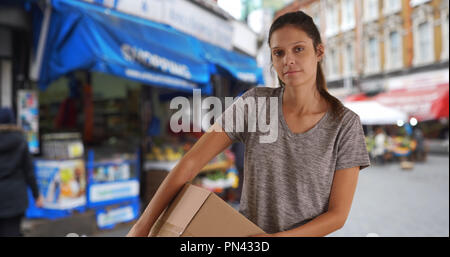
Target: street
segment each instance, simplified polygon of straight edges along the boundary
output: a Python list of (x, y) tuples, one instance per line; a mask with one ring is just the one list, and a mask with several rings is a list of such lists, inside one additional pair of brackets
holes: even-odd
[(346, 223), (342, 229), (331, 234), (328, 236), (367, 236), (370, 232), (382, 237), (398, 236), (402, 237), (431, 236), (449, 236), (449, 157), (444, 155), (429, 155), (426, 163), (415, 163), (413, 170), (401, 170), (399, 163), (382, 166), (373, 166), (366, 169), (361, 172), (351, 211)]
[[(429, 155), (426, 163), (415, 163), (413, 170), (401, 170), (399, 163), (388, 164), (381, 166), (374, 166), (367, 168), (360, 173), (359, 180), (352, 207), (345, 226), (341, 229), (328, 236), (334, 237), (362, 237), (369, 236), (392, 237), (396, 236), (403, 237), (416, 237), (420, 236), (429, 237), (439, 236), (449, 237), (449, 157), (444, 155)], [(97, 234), (92, 236), (124, 236), (128, 231), (131, 225), (125, 225), (113, 230)]]

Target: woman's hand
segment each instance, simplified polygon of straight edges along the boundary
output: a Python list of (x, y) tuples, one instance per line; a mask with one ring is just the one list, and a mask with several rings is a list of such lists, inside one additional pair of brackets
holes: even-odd
[(44, 204), (44, 200), (42, 195), (39, 195), (38, 199), (36, 200), (35, 205), (40, 208), (42, 208)]

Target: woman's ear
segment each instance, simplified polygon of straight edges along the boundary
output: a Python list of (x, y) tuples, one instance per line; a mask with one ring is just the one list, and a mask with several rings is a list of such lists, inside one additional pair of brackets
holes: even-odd
[(324, 46), (323, 44), (319, 44), (317, 47), (316, 51), (317, 57), (320, 63), (320, 60), (321, 62), (324, 56), (325, 50), (324, 51)]

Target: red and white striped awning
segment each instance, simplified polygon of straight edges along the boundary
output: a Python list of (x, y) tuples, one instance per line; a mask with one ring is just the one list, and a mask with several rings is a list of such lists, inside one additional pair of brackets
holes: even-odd
[(449, 117), (449, 83), (417, 88), (409, 88), (393, 90), (383, 93), (377, 95), (372, 99), (381, 104), (386, 106), (395, 108), (406, 113), (411, 117), (415, 117), (418, 121), (437, 120), (442, 118)]

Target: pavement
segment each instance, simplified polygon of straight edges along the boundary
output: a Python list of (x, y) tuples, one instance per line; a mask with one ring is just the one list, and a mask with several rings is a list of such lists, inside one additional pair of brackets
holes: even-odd
[[(415, 163), (412, 170), (402, 170), (399, 163), (393, 163), (380, 166), (372, 166), (361, 171), (351, 210), (345, 226), (327, 236), (334, 237), (364, 237), (369, 236), (392, 237), (449, 237), (449, 155), (439, 155), (428, 155), (426, 163)], [(87, 229), (75, 235), (94, 237), (121, 237), (126, 235), (132, 226), (133, 222), (118, 224), (114, 229), (104, 230)], [(66, 232), (53, 236), (66, 236)]]
[(412, 170), (402, 170), (399, 163), (388, 164), (383, 166), (372, 166), (361, 171), (351, 210), (346, 223), (343, 228), (329, 235), (337, 237), (342, 236), (358, 237), (363, 236), (398, 237), (449, 237), (449, 155), (428, 155), (426, 163), (415, 163)]

